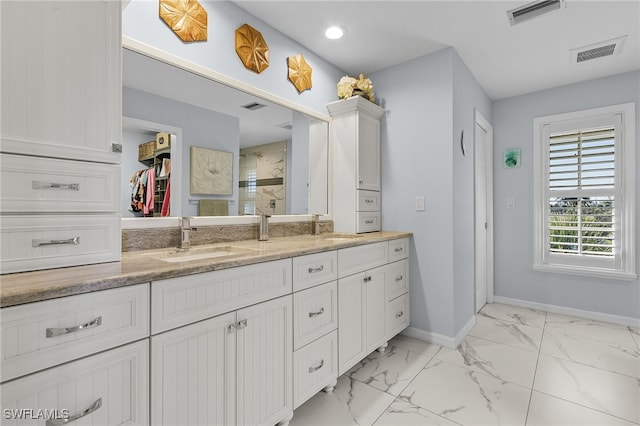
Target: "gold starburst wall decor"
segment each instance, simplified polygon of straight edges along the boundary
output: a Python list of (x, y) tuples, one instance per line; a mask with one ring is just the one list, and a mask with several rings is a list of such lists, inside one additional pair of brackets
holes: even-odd
[(202, 41), (207, 41), (207, 12), (197, 0), (159, 0), (159, 15), (181, 40), (185, 42)]
[(287, 58), (288, 68), (288, 78), (295, 87), (299, 93), (303, 92), (304, 90), (311, 89), (312, 85), (312, 69), (305, 60), (303, 54), (299, 54)]
[(255, 72), (260, 73), (266, 69), (269, 65), (269, 48), (261, 33), (246, 23), (236, 29), (235, 36), (235, 48), (239, 57), (246, 68)]

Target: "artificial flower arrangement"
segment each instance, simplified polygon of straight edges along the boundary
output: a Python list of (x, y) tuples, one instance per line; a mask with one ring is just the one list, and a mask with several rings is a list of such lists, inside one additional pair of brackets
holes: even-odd
[(358, 95), (364, 97), (370, 101), (375, 103), (375, 96), (372, 83), (370, 79), (365, 77), (362, 73), (357, 79), (349, 76), (343, 76), (337, 84), (337, 92), (339, 99), (344, 99)]

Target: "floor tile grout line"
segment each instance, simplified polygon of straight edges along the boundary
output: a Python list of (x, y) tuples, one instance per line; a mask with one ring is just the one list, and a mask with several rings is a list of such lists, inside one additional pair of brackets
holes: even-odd
[(544, 315), (545, 319), (544, 325), (542, 329), (542, 335), (540, 341), (536, 362), (534, 370), (533, 379), (531, 386), (529, 397), (529, 401), (527, 406), (527, 410), (525, 416), (525, 420), (524, 425), (527, 425), (531, 408), (531, 404), (535, 385), (537, 375), (538, 371), (537, 371), (542, 350), (542, 342), (544, 338), (544, 333), (546, 328), (547, 322), (547, 317), (548, 313), (546, 311)]

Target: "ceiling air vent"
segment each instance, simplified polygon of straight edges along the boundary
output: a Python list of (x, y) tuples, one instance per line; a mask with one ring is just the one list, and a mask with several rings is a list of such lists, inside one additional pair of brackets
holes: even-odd
[(253, 111), (266, 107), (266, 105), (265, 104), (261, 104), (256, 102), (254, 102), (244, 105), (242, 105), (242, 109), (243, 108)]
[(514, 25), (550, 12), (566, 7), (565, 0), (539, 0), (508, 11), (507, 14), (511, 25)]
[(292, 130), (292, 123), (288, 122), (287, 123), (283, 123), (275, 126), (286, 130)]
[(572, 63), (579, 63), (590, 60), (614, 55), (620, 53), (623, 43), (627, 36), (624, 36), (590, 45), (577, 48), (571, 50)]

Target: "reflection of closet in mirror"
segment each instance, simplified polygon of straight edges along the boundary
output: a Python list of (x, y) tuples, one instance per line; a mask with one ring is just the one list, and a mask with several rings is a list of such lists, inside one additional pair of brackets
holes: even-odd
[[(171, 162), (179, 161), (180, 156), (177, 152), (180, 144), (181, 129), (152, 122), (124, 117), (123, 122), (123, 144), (121, 197), (121, 217), (148, 217), (175, 216), (180, 214), (180, 192), (181, 176), (177, 174), (171, 174)], [(158, 133), (167, 133), (170, 142), (165, 141), (164, 146), (157, 147), (156, 137)], [(150, 176), (154, 183), (149, 183)]]
[(240, 149), (239, 169), (240, 173), (239, 192), (239, 215), (251, 215), (260, 214), (279, 215), (286, 214), (286, 189), (285, 178), (287, 171), (287, 142), (283, 141), (253, 147)]

